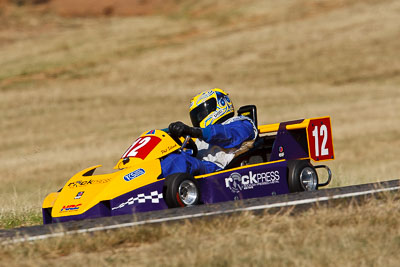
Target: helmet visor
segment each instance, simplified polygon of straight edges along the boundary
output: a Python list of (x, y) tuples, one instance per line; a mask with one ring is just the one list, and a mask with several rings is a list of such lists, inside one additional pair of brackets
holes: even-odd
[(200, 125), (201, 121), (205, 118), (212, 112), (216, 110), (216, 105), (217, 105), (215, 97), (210, 99), (202, 103), (190, 112), (190, 116), (192, 123), (194, 127), (200, 127)]

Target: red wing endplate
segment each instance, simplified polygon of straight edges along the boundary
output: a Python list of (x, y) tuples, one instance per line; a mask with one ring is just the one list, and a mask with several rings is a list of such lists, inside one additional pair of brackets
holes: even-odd
[(311, 119), (309, 124), (307, 128), (307, 132), (309, 143), (309, 152), (310, 156), (314, 161), (318, 161), (329, 160), (334, 159), (334, 152), (333, 145), (331, 128), (330, 117), (322, 117), (324, 118)]

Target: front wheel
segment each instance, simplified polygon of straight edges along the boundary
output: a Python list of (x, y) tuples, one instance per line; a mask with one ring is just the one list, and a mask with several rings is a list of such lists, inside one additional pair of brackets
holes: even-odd
[(200, 197), (200, 192), (199, 188), (198, 183), (193, 177), (193, 176), (187, 173), (176, 173), (166, 177), (163, 189), (163, 193), (164, 199), (166, 203), (169, 208), (182, 207), (196, 205), (199, 203)]
[(305, 160), (294, 160), (288, 162), (288, 184), (290, 192), (313, 191), (318, 189), (318, 175), (315, 169), (309, 161)]

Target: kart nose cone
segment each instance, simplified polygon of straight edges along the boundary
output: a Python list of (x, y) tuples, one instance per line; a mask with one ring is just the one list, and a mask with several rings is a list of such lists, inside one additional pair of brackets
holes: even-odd
[(309, 167), (305, 167), (301, 172), (300, 176), (300, 180), (303, 187), (305, 191), (310, 191), (315, 190), (317, 189), (318, 181), (318, 177), (316, 172), (313, 168)]

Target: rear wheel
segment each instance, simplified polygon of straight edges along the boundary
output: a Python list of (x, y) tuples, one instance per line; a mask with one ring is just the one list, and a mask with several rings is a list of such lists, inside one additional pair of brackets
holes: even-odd
[(164, 185), (163, 192), (164, 199), (166, 203), (169, 208), (182, 207), (196, 205), (199, 203), (200, 197), (200, 192), (199, 188), (198, 183), (193, 177), (193, 176), (187, 173), (176, 173), (166, 177)]
[(315, 169), (309, 161), (305, 160), (295, 160), (288, 162), (288, 184), (290, 192), (313, 191), (318, 189), (318, 175)]

